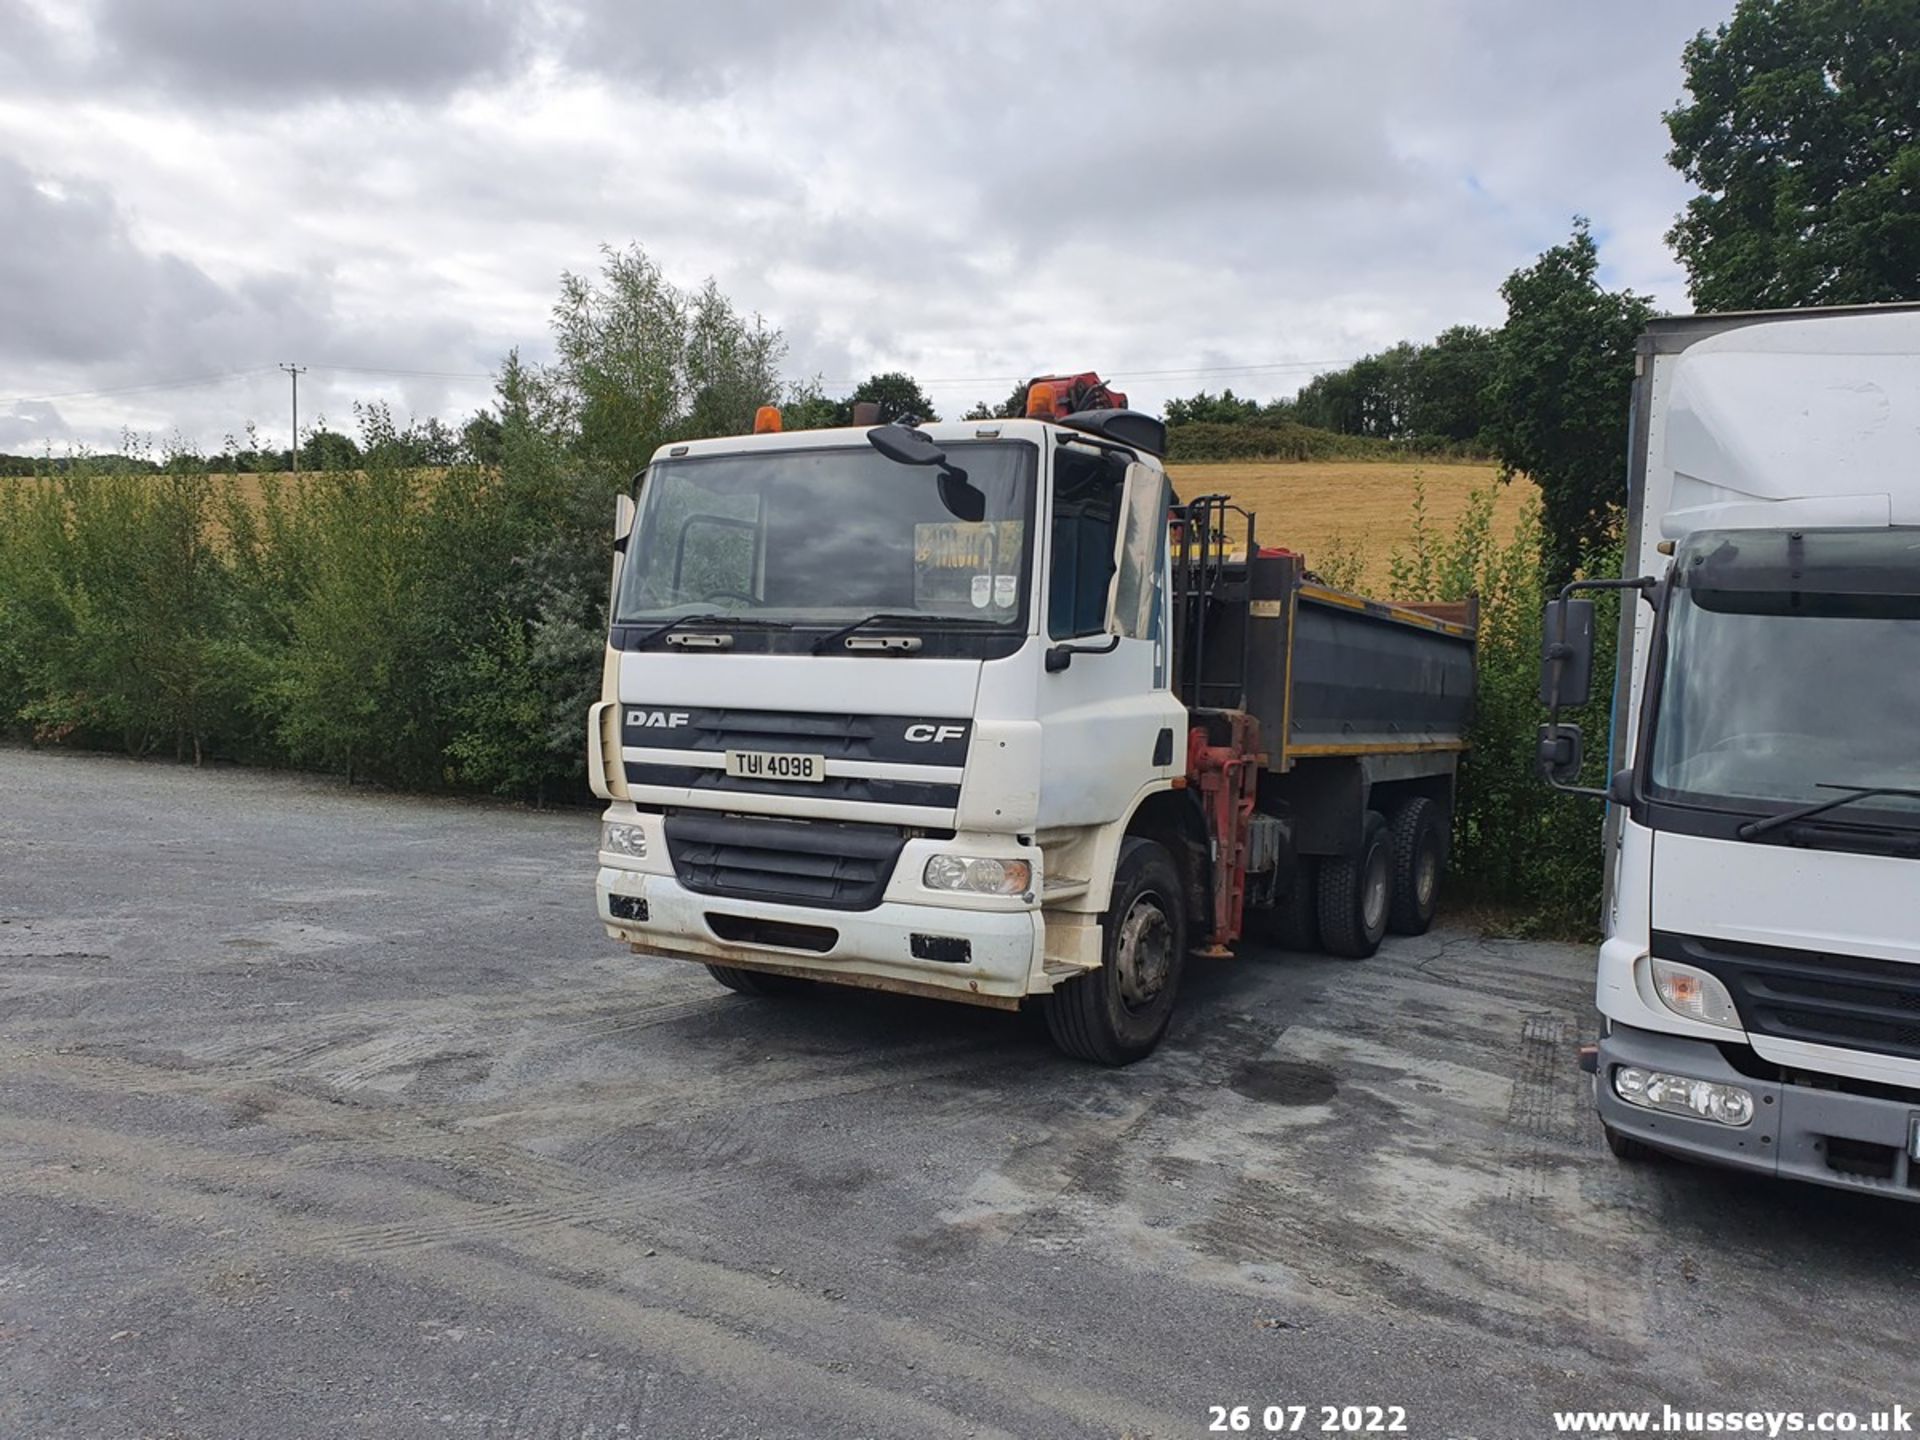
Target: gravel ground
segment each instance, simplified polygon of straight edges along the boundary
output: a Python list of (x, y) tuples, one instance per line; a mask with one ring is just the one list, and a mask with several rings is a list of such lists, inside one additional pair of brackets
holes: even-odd
[(1920, 1400), (1920, 1238), (1911, 1207), (1671, 1165), (1621, 1166), (1605, 1154), (1573, 1055), (1593, 1029), (1586, 950), (1435, 932), (1359, 964), (1259, 951), (1192, 969), (1173, 1035), (1153, 1059), (1118, 1073), (1057, 1058), (1035, 1018), (844, 991), (790, 1001), (734, 997), (691, 964), (634, 958), (603, 937), (591, 913), (593, 816), (373, 795), (303, 778), (0, 749), (0, 1437), (274, 1437), (1206, 1436), (1211, 1406), (1288, 1404), (1404, 1406), (1413, 1437), (1550, 1435), (1555, 1407), (1877, 1408)]

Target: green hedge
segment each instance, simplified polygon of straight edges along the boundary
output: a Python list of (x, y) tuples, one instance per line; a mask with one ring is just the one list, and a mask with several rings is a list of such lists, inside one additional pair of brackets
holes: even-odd
[[(1470, 749), (1462, 768), (1452, 864), (1454, 898), (1515, 910), (1529, 928), (1563, 934), (1591, 932), (1597, 926), (1602, 882), (1599, 802), (1554, 792), (1535, 774), (1536, 729), (1545, 717), (1538, 700), (1543, 605), (1547, 598), (1539, 501), (1530, 495), (1512, 537), (1502, 543), (1494, 526), (1498, 481), (1473, 493), (1467, 510), (1450, 532), (1438, 530), (1427, 518), (1423, 487), (1416, 486), (1412, 540), (1391, 557), (1389, 595), (1404, 600), (1457, 600), (1475, 594), (1480, 606), (1478, 686)], [(1562, 718), (1580, 723), (1589, 741), (1585, 785), (1605, 784), (1611, 680), (1616, 650), (1617, 595), (1603, 593), (1597, 602), (1596, 699)], [(1586, 574), (1617, 574), (1620, 557), (1616, 551), (1591, 558)]]

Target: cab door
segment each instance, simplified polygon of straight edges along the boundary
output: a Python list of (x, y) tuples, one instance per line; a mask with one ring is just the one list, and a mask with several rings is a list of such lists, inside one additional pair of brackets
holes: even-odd
[(1042, 721), (1042, 764), (1039, 828), (1109, 824), (1123, 817), (1144, 788), (1185, 769), (1185, 711), (1168, 688), (1166, 516), (1169, 493), (1164, 471), (1144, 464), (1129, 466), (1116, 453), (1068, 444), (1055, 448), (1046, 546), (1042, 633), (1052, 658), (1038, 681), (1037, 717)]

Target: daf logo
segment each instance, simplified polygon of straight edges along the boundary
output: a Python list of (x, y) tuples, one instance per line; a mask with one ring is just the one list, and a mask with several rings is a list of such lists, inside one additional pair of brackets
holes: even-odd
[(630, 727), (639, 728), (676, 728), (687, 724), (690, 718), (689, 712), (680, 712), (633, 710), (628, 712), (627, 722)]
[(961, 738), (965, 734), (964, 726), (951, 724), (941, 725), (923, 723), (906, 726), (904, 733), (905, 740), (912, 743), (943, 743)]

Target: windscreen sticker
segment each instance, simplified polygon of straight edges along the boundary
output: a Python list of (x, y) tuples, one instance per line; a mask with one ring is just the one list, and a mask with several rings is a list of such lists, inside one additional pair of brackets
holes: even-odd
[(1018, 600), (1018, 578), (1022, 565), (1025, 521), (1016, 519), (993, 522), (922, 522), (914, 529), (914, 607), (925, 610), (1010, 609)]

